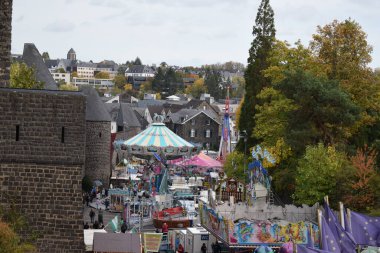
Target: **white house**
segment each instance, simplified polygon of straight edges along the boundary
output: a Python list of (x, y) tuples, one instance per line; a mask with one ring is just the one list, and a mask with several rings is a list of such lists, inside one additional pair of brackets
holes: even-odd
[(153, 69), (150, 67), (146, 65), (132, 65), (126, 69), (125, 74), (126, 77), (154, 77), (155, 74)]
[(70, 73), (62, 73), (55, 72), (51, 73), (51, 74), (54, 80), (58, 83), (61, 81), (63, 81), (67, 84), (71, 83), (70, 82)]

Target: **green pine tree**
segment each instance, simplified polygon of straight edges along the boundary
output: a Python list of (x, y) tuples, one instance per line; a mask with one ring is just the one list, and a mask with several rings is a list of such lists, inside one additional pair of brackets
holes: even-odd
[[(248, 65), (245, 74), (245, 80), (246, 82), (245, 91), (246, 89), (244, 102), (241, 109), (241, 115), (245, 115), (239, 121), (239, 131), (247, 131), (247, 147), (250, 147), (256, 144), (255, 140), (252, 136), (252, 132), (255, 125), (254, 116), (255, 112), (254, 110), (256, 103), (256, 97), (263, 88), (269, 86), (270, 80), (263, 75), (262, 71), (269, 67), (268, 56), (269, 58), (269, 53), (275, 41), (275, 36), (274, 13), (269, 3), (269, 0), (262, 0), (262, 1), (259, 7), (255, 22), (256, 23), (253, 27), (253, 33), (254, 39), (251, 45), (249, 52)], [(242, 138), (238, 145), (239, 150), (244, 150), (244, 144)]]

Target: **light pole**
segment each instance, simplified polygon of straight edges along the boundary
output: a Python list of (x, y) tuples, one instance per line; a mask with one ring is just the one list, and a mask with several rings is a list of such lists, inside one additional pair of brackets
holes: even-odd
[(210, 145), (207, 141), (206, 146), (207, 152), (206, 150), (208, 156), (208, 153)]
[(247, 138), (247, 134), (246, 130), (243, 130), (242, 132), (242, 136), (244, 139), (244, 184), (246, 181), (246, 154)]

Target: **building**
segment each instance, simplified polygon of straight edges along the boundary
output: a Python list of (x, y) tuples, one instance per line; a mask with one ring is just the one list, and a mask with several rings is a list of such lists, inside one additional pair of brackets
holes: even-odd
[(153, 78), (155, 74), (154, 70), (150, 67), (145, 65), (132, 65), (126, 69), (125, 74), (127, 81), (127, 82), (132, 84), (134, 89), (139, 89), (140, 85), (148, 80)]
[(72, 47), (68, 52), (67, 55), (67, 59), (72, 61), (76, 61), (76, 53)]
[(89, 86), (101, 88), (109, 88), (114, 86), (114, 83), (112, 79), (103, 79), (89, 78), (85, 78), (73, 77), (72, 80), (72, 84), (77, 87), (85, 86)]
[(70, 82), (70, 75), (71, 77), (70, 73), (66, 73), (52, 72), (51, 74), (55, 82), (58, 83), (64, 82), (65, 84), (69, 84)]
[(126, 69), (125, 74), (126, 77), (140, 77), (153, 78), (155, 74), (153, 69), (150, 67), (146, 65), (132, 65)]
[(79, 78), (94, 78), (95, 74), (94, 75), (97, 66), (95, 63), (89, 62), (80, 62), (77, 64), (76, 71)]
[(220, 138), (220, 130), (221, 124), (218, 116), (215, 115), (214, 112), (208, 110), (190, 109), (182, 109), (175, 113), (171, 113), (166, 121), (167, 126), (175, 133), (185, 139), (206, 149), (217, 150), (219, 146)]

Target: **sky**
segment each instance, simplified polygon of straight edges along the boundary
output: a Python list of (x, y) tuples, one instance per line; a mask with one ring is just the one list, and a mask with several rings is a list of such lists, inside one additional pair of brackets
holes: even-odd
[[(22, 53), (24, 43), (34, 43), (41, 53), (47, 51), (52, 59), (65, 58), (69, 49), (73, 47), (79, 60), (99, 62), (106, 59), (121, 63), (140, 57), (144, 64), (159, 64), (164, 61), (170, 65), (189, 66), (199, 66), (205, 64), (221, 63), (232, 60), (246, 64), (250, 45), (253, 39), (252, 30), (260, 0), (13, 0), (13, 20), (12, 53)], [(293, 43), (300, 39), (304, 45), (308, 45), (318, 25), (322, 26), (331, 22), (335, 19), (342, 21), (351, 18), (359, 23), (368, 36), (367, 40), (373, 47), (371, 67), (380, 67), (380, 35), (378, 27), (380, 19), (378, 13), (380, 1), (374, 0), (271, 0), (270, 2), (275, 14), (276, 38)]]

